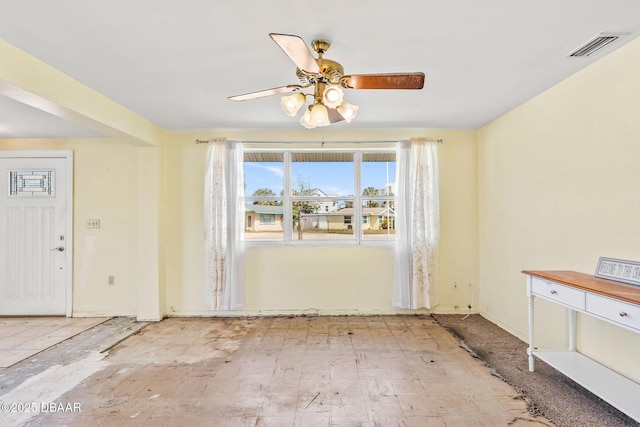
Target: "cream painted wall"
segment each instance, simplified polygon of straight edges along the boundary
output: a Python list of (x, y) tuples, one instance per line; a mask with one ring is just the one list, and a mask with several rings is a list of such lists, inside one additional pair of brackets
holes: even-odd
[[(107, 316), (116, 315), (133, 316), (138, 314), (138, 286), (140, 279), (138, 244), (138, 150), (144, 150), (124, 141), (107, 138), (103, 139), (61, 140), (0, 140), (0, 150), (74, 150), (74, 239), (73, 316)], [(101, 220), (101, 229), (86, 229), (86, 220), (95, 218)], [(109, 286), (107, 280), (108, 275), (115, 275), (115, 286)]]
[[(640, 182), (640, 73), (640, 40), (636, 40), (481, 129), (478, 133), (479, 151), (479, 173), (480, 287), (482, 314), (522, 338), (526, 338), (527, 316), (524, 269), (551, 269), (574, 270), (593, 274), (600, 256), (640, 260), (640, 198), (637, 193)], [(580, 350), (634, 380), (640, 381), (640, 336), (583, 316), (578, 321), (578, 346)], [(538, 299), (536, 311), (536, 340), (540, 347), (565, 346), (565, 311)]]
[[(4, 59), (0, 71), (0, 96), (5, 96), (111, 137), (102, 139), (0, 140), (0, 150), (45, 150), (70, 149), (74, 151), (74, 241), (73, 316), (120, 315), (135, 315), (140, 320), (160, 320), (164, 314), (164, 272), (160, 265), (165, 261), (162, 247), (164, 243), (164, 206), (166, 202), (162, 181), (165, 131), (156, 125), (14, 46), (0, 40), (0, 55)], [(86, 230), (87, 218), (100, 218), (103, 226), (98, 230)], [(115, 286), (108, 286), (106, 278), (111, 275), (115, 276)]]
[[(166, 287), (167, 315), (212, 315), (204, 306), (203, 205), (203, 185), (206, 144), (195, 144), (195, 140), (223, 136), (235, 140), (286, 141), (334, 141), (396, 140), (416, 136), (426, 136), (445, 139), (439, 149), (441, 180), (441, 246), (440, 281), (441, 304), (433, 311), (442, 312), (467, 312), (467, 304), (478, 305), (477, 206), (477, 152), (475, 131), (431, 131), (311, 132), (303, 130), (284, 132), (241, 132), (225, 131), (190, 133), (174, 132), (169, 134), (166, 159), (167, 183), (167, 242)], [(360, 312), (395, 312), (391, 306), (393, 267), (393, 249), (377, 247), (269, 247), (249, 247), (246, 260), (246, 313), (298, 312), (316, 310), (327, 313)]]

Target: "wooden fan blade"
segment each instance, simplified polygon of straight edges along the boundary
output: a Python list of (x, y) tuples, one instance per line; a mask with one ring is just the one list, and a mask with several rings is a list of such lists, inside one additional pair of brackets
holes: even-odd
[(351, 89), (422, 89), (424, 86), (425, 75), (420, 71), (415, 73), (401, 73), (379, 74), (374, 74), (352, 75), (344, 76), (340, 79), (340, 83), (343, 87)]
[(243, 101), (278, 94), (284, 93), (293, 92), (302, 88), (302, 86), (298, 85), (287, 85), (289, 86), (284, 86), (265, 90), (254, 92), (233, 96), (228, 97), (229, 100), (238, 101)]
[(316, 74), (320, 73), (320, 68), (308, 47), (305, 43), (299, 36), (283, 34), (269, 33), (270, 37), (277, 43), (284, 52), (296, 65), (299, 69), (311, 74)]
[(328, 115), (330, 123), (336, 123), (345, 120), (343, 116), (336, 110), (338, 109), (331, 108), (327, 108), (328, 112)]

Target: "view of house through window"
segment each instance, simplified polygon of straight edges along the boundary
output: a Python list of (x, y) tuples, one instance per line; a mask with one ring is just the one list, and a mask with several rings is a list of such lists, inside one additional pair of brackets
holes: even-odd
[(369, 241), (387, 241), (395, 239), (394, 185), (395, 171), (395, 151), (353, 151), (349, 152), (313, 151), (260, 152), (246, 151), (244, 157), (245, 201), (245, 241), (291, 242), (300, 241), (338, 241), (358, 243)]
[(244, 152), (244, 164), (245, 222), (245, 240), (261, 240), (284, 241), (284, 153), (260, 153)]

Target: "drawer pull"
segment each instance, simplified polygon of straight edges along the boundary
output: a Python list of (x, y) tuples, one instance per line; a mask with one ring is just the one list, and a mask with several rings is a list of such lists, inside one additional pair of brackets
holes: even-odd
[(557, 294), (557, 291), (556, 290), (552, 290), (549, 292), (553, 295)]
[(623, 311), (620, 311), (619, 314), (619, 316), (623, 317), (627, 316), (627, 313)]

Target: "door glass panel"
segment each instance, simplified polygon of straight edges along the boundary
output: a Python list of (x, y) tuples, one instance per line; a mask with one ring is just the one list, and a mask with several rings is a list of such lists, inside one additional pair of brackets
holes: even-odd
[(54, 170), (43, 170), (41, 171), (9, 171), (9, 196), (53, 196), (53, 192)]

